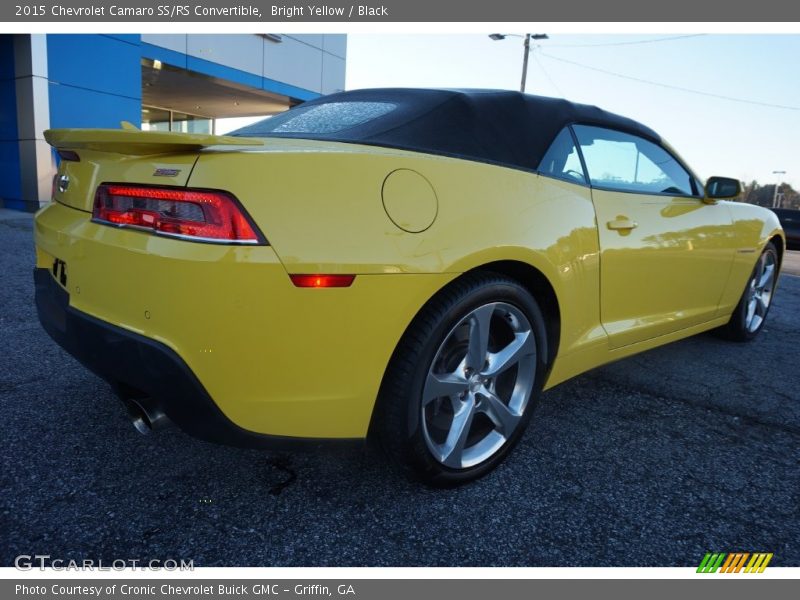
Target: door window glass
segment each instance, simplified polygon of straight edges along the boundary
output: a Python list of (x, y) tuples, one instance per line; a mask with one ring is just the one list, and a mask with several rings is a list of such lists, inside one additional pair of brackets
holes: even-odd
[(551, 145), (541, 162), (538, 169), (540, 173), (579, 183), (587, 183), (580, 159), (571, 134), (567, 127), (560, 132)]
[(590, 126), (576, 125), (574, 127), (592, 186), (646, 194), (696, 195), (691, 176), (670, 153), (657, 144), (636, 136), (612, 130)]

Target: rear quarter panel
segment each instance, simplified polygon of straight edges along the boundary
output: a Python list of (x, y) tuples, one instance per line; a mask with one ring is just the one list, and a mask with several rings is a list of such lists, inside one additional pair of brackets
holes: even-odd
[[(581, 345), (599, 343), (606, 339), (599, 322), (599, 263), (595, 216), (588, 188), (518, 170), (457, 159), (356, 145), (268, 141), (266, 152), (202, 152), (189, 182), (189, 186), (225, 189), (235, 194), (255, 219), (289, 273), (351, 273), (362, 274), (461, 273), (498, 260), (514, 260), (530, 264), (546, 276), (557, 294), (561, 315), (561, 354), (567, 354)], [(388, 174), (398, 169), (410, 169), (422, 175), (433, 185), (438, 203), (436, 220), (421, 233), (408, 233), (395, 226), (382, 206), (382, 186)]]

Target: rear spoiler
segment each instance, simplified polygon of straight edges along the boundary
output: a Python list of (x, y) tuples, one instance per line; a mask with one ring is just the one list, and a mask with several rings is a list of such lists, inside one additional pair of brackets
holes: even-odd
[(263, 146), (264, 139), (189, 133), (150, 131), (140, 131), (123, 124), (123, 129), (49, 129), (44, 132), (45, 139), (54, 148), (62, 150), (78, 150), (82, 149), (116, 153), (128, 155), (144, 155), (168, 153), (184, 151), (195, 151), (214, 146)]

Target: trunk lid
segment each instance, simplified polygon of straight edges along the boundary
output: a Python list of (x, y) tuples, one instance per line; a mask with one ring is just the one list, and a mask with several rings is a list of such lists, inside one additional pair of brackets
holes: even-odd
[(56, 129), (46, 131), (44, 135), (49, 144), (60, 151), (69, 151), (77, 154), (79, 160), (61, 160), (53, 188), (53, 199), (70, 207), (89, 212), (93, 208), (95, 189), (102, 183), (133, 183), (185, 187), (201, 149), (213, 147), (249, 147), (263, 145), (263, 140), (210, 135), (143, 131), (132, 129), (113, 130), (109, 129)]

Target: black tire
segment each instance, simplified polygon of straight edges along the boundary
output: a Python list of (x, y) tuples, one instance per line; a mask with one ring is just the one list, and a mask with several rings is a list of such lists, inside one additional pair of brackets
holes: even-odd
[[(490, 472), (506, 457), (522, 435), (539, 399), (548, 362), (548, 350), (544, 318), (533, 296), (515, 280), (492, 272), (467, 274), (449, 285), (426, 304), (408, 328), (395, 351), (385, 374), (377, 403), (371, 432), (390, 459), (408, 475), (436, 487), (450, 487), (470, 482)], [(472, 415), (460, 431), (465, 432), (461, 455), (462, 465), (455, 467), (443, 463), (455, 460), (452, 453), (447, 460), (435, 454), (436, 436), (448, 428), (442, 447), (446, 447), (456, 426), (457, 406), (466, 406), (472, 400)], [(428, 386), (445, 360), (452, 365), (442, 377), (450, 377), (463, 371), (465, 380), (473, 370), (464, 392), (440, 397), (426, 403), (422, 395), (433, 396)], [(485, 371), (477, 372), (464, 365), (479, 362), (480, 352), (472, 353), (473, 327), (482, 320), (486, 322)], [(465, 455), (482, 456), (477, 450), (494, 448), (497, 444), (502, 444), (477, 463), (466, 465)], [(506, 363), (499, 356), (520, 356), (514, 365), (492, 375), (493, 365), (511, 364), (511, 357)], [(506, 404), (507, 412), (496, 404), (498, 399)], [(529, 385), (531, 389), (522, 403), (523, 392)], [(436, 428), (450, 417), (450, 425)], [(468, 332), (468, 340), (462, 339), (465, 326)], [(472, 436), (479, 442), (468, 445)], [(487, 429), (486, 439), (479, 437)], [(465, 357), (458, 360), (462, 349)]]
[[(726, 339), (737, 342), (748, 342), (754, 339), (763, 328), (771, 305), (772, 296), (777, 279), (779, 266), (777, 249), (773, 242), (769, 242), (765, 247), (748, 279), (739, 302), (734, 310), (728, 323), (717, 330), (718, 335)], [(766, 296), (766, 305), (758, 322), (754, 323), (750, 320), (749, 307), (759, 286), (759, 280), (763, 276), (765, 264), (771, 265), (773, 269)]]

